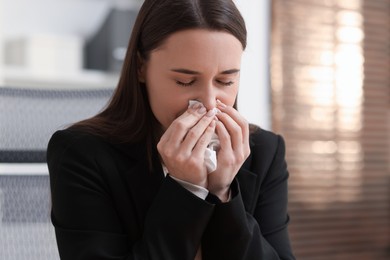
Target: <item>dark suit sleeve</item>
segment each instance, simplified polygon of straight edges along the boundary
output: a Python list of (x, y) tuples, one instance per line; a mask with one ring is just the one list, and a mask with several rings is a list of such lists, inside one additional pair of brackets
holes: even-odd
[[(61, 259), (77, 260), (82, 259), (150, 259), (193, 260), (201, 241), (203, 232), (215, 206), (200, 199), (186, 190), (169, 177), (165, 178), (148, 212), (144, 223), (139, 223), (143, 228), (140, 236), (134, 241), (123, 226), (112, 198), (110, 190), (116, 187), (109, 187), (107, 180), (107, 173), (103, 175), (101, 165), (94, 155), (100, 149), (94, 142), (90, 142), (82, 136), (70, 138), (60, 132), (53, 136), (48, 147), (47, 155), (50, 178), (52, 201), (52, 221), (55, 227), (58, 248)], [(134, 225), (134, 234), (138, 226)], [(122, 205), (126, 207), (131, 205)]]
[[(287, 232), (288, 217), (287, 212), (287, 185), (288, 173), (284, 157), (285, 155), (285, 148), (283, 139), (279, 136), (276, 143), (277, 147), (273, 160), (262, 183), (254, 214), (247, 213), (242, 200), (239, 186), (236, 179), (232, 184), (231, 188), (234, 195), (230, 202), (216, 205), (212, 216), (207, 227), (202, 246), (203, 252), (203, 260), (220, 259), (232, 260), (235, 259), (247, 260), (254, 259), (265, 259), (269, 260), (278, 259), (295, 259), (292, 253)], [(260, 160), (263, 158), (252, 158), (252, 160)]]

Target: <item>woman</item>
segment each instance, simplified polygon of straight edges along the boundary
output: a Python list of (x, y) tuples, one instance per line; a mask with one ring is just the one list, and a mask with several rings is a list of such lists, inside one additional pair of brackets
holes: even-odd
[[(287, 228), (287, 171), (284, 159), (284, 143), (281, 137), (249, 125), (235, 108), (239, 79), (241, 56), (246, 44), (246, 31), (244, 21), (231, 0), (146, 0), (141, 8), (132, 33), (119, 84), (107, 107), (94, 117), (76, 124), (66, 130), (56, 132), (50, 140), (47, 153), (52, 195), (52, 221), (55, 228), (61, 259), (218, 259), (294, 259), (289, 243)], [(210, 156), (208, 145), (217, 135), (216, 160)], [(208, 159), (211, 167), (205, 164)]]

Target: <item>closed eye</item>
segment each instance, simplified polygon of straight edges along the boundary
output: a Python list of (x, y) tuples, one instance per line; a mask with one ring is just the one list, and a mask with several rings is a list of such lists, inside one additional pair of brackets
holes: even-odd
[(176, 81), (176, 85), (177, 84), (181, 86), (186, 86), (184, 87), (190, 86), (194, 84), (195, 80), (193, 80), (188, 82)]
[(233, 81), (223, 82), (225, 81), (216, 80), (218, 83), (224, 86), (230, 86), (234, 84), (234, 82)]

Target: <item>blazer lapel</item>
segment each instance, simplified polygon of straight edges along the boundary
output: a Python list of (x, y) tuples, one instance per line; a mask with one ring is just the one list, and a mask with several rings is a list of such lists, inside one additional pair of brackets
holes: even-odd
[(253, 214), (255, 208), (255, 204), (258, 192), (256, 189), (257, 185), (257, 176), (254, 172), (250, 171), (251, 167), (250, 168), (251, 164), (252, 156), (249, 156), (248, 158), (240, 169), (236, 177), (239, 183), (242, 198), (245, 208), (248, 212)]

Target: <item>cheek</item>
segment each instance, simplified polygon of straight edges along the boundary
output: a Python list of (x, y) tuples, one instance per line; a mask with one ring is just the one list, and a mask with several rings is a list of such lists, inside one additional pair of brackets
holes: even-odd
[(172, 105), (172, 104), (167, 105), (164, 110), (159, 110), (156, 112), (160, 114), (159, 122), (163, 125), (164, 129), (166, 129), (171, 125), (174, 120), (180, 116), (187, 110), (187, 106), (179, 106), (176, 104)]
[(179, 116), (185, 112), (188, 106), (188, 101), (183, 99), (182, 101), (177, 99), (173, 100), (172, 97), (175, 93), (165, 93), (161, 92), (160, 95), (154, 95), (150, 98), (151, 108), (153, 113), (156, 118), (165, 129), (169, 127), (172, 122)]
[(237, 96), (238, 90), (238, 89), (236, 86), (228, 91), (224, 92), (222, 96), (221, 97), (221, 101), (228, 106), (233, 106), (235, 102)]

